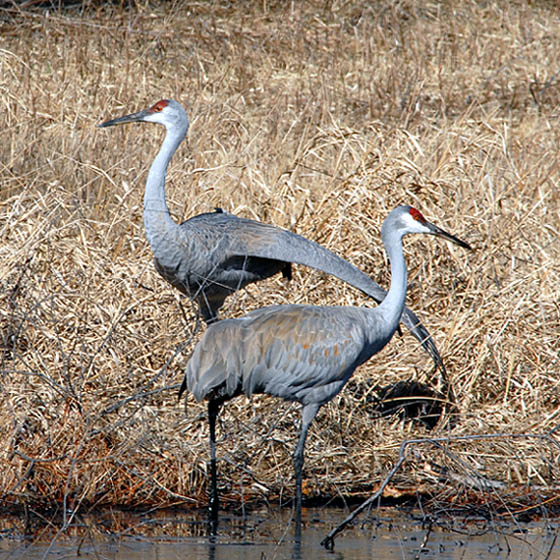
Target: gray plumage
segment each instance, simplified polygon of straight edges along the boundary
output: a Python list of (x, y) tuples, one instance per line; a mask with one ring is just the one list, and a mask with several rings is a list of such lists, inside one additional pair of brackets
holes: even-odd
[[(174, 100), (162, 100), (148, 109), (102, 123), (100, 128), (131, 122), (152, 122), (164, 125), (167, 132), (162, 145), (149, 171), (144, 198), (144, 219), (146, 234), (154, 255), (154, 264), (160, 275), (184, 294), (197, 302), (203, 319), (208, 323), (217, 319), (218, 312), (227, 296), (251, 283), (266, 279), (280, 272), (290, 278), (291, 263), (308, 266), (334, 276), (357, 288), (378, 302), (382, 301), (387, 293), (367, 275), (340, 257), (318, 244), (292, 232), (267, 224), (239, 217), (220, 211), (198, 215), (178, 225), (170, 216), (165, 197), (165, 178), (170, 159), (187, 134), (189, 121), (183, 107)], [(444, 370), (442, 359), (431, 337), (416, 315), (405, 306), (400, 319), (433, 358), (434, 362)]]
[[(301, 512), (301, 492), (303, 453), (307, 431), (320, 406), (331, 400), (342, 388), (356, 368), (382, 349), (394, 334), (403, 310), (407, 286), (407, 274), (402, 247), (402, 237), (409, 233), (425, 233), (443, 237), (463, 247), (470, 248), (467, 244), (426, 221), (420, 212), (408, 206), (399, 206), (388, 215), (382, 226), (382, 239), (391, 263), (391, 283), (389, 292), (380, 305), (374, 308), (334, 306), (284, 305), (260, 308), (240, 318), (223, 320), (209, 326), (194, 350), (186, 369), (181, 391), (188, 390), (197, 401), (208, 400), (213, 472), (215, 477), (215, 422), (220, 406), (226, 401), (242, 393), (248, 395), (264, 393), (302, 404), (302, 424), (300, 437), (294, 455), (294, 467), (296, 479), (296, 512)], [(211, 514), (217, 520), (217, 494), (215, 478), (212, 482), (211, 503)]]

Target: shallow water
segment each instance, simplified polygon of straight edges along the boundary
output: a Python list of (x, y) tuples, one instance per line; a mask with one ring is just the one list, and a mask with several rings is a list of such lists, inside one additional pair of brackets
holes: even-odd
[(269, 509), (256, 511), (245, 517), (222, 514), (217, 538), (206, 537), (205, 518), (193, 513), (168, 512), (149, 515), (113, 513), (110, 519), (123, 529), (109, 534), (103, 529), (105, 520), (93, 517), (78, 520), (80, 537), (45, 535), (41, 544), (27, 542), (21, 535), (3, 529), (0, 541), (0, 559), (88, 559), (129, 560), (145, 559), (170, 560), (183, 559), (230, 560), (239, 558), (251, 560), (302, 559), (357, 560), (375, 558), (466, 560), (496, 558), (544, 560), (560, 558), (559, 522), (515, 524), (473, 522), (455, 527), (454, 531), (425, 528), (409, 514), (399, 514), (391, 510), (380, 510), (369, 516), (362, 515), (356, 524), (346, 529), (336, 537), (334, 551), (328, 551), (319, 544), (330, 530), (345, 518), (348, 511), (332, 508), (311, 508), (304, 511), (301, 542), (294, 539), (290, 510)]

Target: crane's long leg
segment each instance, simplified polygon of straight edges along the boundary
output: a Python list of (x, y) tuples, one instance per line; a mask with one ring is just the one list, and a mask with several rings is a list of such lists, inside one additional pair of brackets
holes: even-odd
[(300, 436), (293, 457), (293, 461), (296, 483), (296, 537), (301, 537), (301, 519), (302, 497), (302, 481), (304, 458), (304, 450), (308, 431), (311, 424), (321, 405), (317, 404), (308, 404), (303, 406), (301, 428)]
[(209, 428), (210, 436), (210, 450), (211, 454), (210, 463), (210, 473), (211, 479), (210, 483), (209, 504), (209, 525), (211, 535), (215, 535), (217, 531), (218, 519), (219, 500), (217, 486), (216, 453), (216, 446), (215, 429), (216, 419), (220, 410), (221, 402), (216, 400), (208, 400), (208, 407)]

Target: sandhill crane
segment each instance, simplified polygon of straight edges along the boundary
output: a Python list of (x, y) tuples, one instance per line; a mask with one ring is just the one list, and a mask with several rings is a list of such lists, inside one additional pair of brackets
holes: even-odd
[(407, 286), (407, 273), (402, 244), (403, 236), (410, 233), (422, 233), (440, 236), (468, 249), (469, 245), (427, 221), (418, 210), (409, 206), (398, 206), (383, 221), (381, 233), (384, 246), (390, 260), (391, 272), (390, 289), (381, 304), (374, 308), (343, 306), (279, 305), (258, 309), (239, 318), (223, 320), (210, 325), (195, 348), (186, 368), (180, 394), (186, 389), (199, 401), (208, 400), (211, 462), (210, 519), (213, 524), (217, 522), (218, 499), (216, 473), (215, 422), (222, 404), (238, 395), (263, 393), (303, 404), (300, 436), (293, 457), (296, 486), (296, 522), (301, 521), (302, 485), (302, 472), (306, 437), (311, 423), (321, 406), (336, 396), (357, 367), (368, 360), (388, 343), (396, 330), (403, 310)]
[[(165, 183), (167, 168), (172, 156), (186, 136), (189, 126), (189, 120), (183, 107), (175, 100), (160, 100), (150, 108), (102, 123), (99, 128), (134, 122), (149, 122), (163, 124), (166, 129), (165, 139), (149, 170), (144, 197), (144, 221), (147, 238), (153, 252), (155, 268), (161, 276), (184, 294), (197, 302), (203, 319), (208, 323), (216, 319), (219, 310), (227, 296), (249, 284), (268, 278), (280, 272), (289, 277), (291, 263), (308, 266), (332, 275), (359, 289), (378, 302), (382, 301), (387, 293), (367, 275), (340, 257), (318, 244), (292, 232), (253, 220), (238, 217), (222, 211), (200, 214), (178, 224), (172, 219), (166, 202)], [(442, 359), (430, 335), (413, 312), (405, 306), (401, 320), (418, 340), (444, 373)]]

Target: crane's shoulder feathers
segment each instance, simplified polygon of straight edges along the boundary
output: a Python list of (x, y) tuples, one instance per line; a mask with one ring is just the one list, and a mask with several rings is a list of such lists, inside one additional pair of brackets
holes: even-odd
[[(216, 211), (199, 214), (181, 223), (180, 228), (186, 231), (198, 232), (208, 230), (209, 234), (217, 238), (222, 238), (230, 242), (234, 248), (238, 243), (241, 249), (253, 248), (255, 244), (266, 246), (278, 238), (298, 235), (286, 230), (275, 226), (250, 219), (237, 216), (226, 212), (222, 209), (216, 209)], [(244, 250), (243, 254), (250, 254)]]

